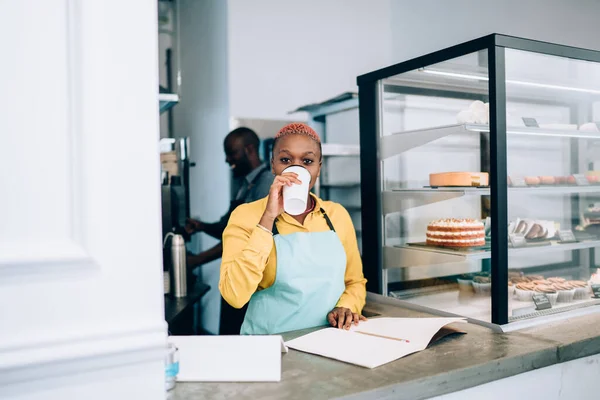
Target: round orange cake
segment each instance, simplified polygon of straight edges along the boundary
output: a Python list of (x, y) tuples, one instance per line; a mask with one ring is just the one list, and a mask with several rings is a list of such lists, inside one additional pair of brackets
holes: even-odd
[(472, 219), (442, 219), (433, 221), (428, 224), (426, 233), (427, 237), (426, 242), (429, 245), (449, 247), (473, 247), (485, 245), (485, 235), (484, 224), (480, 221)]

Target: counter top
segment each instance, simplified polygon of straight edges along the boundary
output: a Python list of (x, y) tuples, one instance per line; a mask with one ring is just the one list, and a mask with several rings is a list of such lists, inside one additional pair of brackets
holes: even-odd
[[(377, 398), (394, 399), (422, 399), (453, 392), (551, 365), (595, 354), (600, 352), (600, 313), (582, 316), (510, 333), (496, 333), (487, 328), (475, 324), (458, 325), (467, 335), (455, 335), (441, 340), (425, 350), (371, 370), (325, 358), (292, 350), (282, 358), (282, 381), (278, 383), (178, 383), (169, 398), (173, 400), (224, 398), (247, 399), (326, 399), (330, 398), (369, 399)], [(365, 312), (390, 317), (421, 317), (430, 315), (396, 306), (392, 298), (366, 302)], [(288, 340), (316, 329), (284, 334), (284, 339)]]

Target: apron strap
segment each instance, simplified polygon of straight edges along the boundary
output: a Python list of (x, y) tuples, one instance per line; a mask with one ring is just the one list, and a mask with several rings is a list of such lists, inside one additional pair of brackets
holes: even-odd
[(322, 208), (320, 208), (321, 213), (322, 211), (323, 216), (325, 219), (327, 224), (331, 231), (336, 232), (334, 227), (331, 221), (327, 215), (324, 209)]
[[(334, 227), (330, 219), (323, 208), (320, 208), (321, 213), (322, 211), (323, 216), (325, 219), (327, 224), (331, 231), (336, 232)], [(277, 225), (278, 217), (274, 222), (272, 230), (273, 236), (274, 236), (279, 234), (277, 227)]]

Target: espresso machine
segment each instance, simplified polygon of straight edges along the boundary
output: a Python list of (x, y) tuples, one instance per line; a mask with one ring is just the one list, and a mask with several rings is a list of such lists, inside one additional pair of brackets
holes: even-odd
[(176, 297), (184, 297), (187, 293), (187, 278), (185, 250), (185, 242), (190, 239), (185, 231), (186, 220), (190, 215), (190, 179), (189, 174), (191, 169), (195, 164), (190, 161), (189, 152), (190, 145), (189, 137), (175, 139), (171, 138), (160, 139), (161, 159), (161, 200), (163, 247), (163, 267), (165, 284), (164, 291)]

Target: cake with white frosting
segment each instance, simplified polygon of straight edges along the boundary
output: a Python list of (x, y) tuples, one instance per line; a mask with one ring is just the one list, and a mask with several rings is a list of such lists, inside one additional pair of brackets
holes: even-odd
[(440, 219), (429, 223), (427, 227), (426, 238), (427, 245), (450, 247), (473, 247), (485, 245), (485, 235), (484, 224), (480, 221), (472, 219)]

